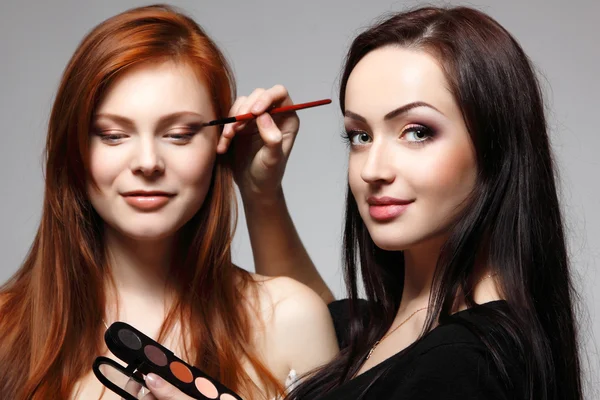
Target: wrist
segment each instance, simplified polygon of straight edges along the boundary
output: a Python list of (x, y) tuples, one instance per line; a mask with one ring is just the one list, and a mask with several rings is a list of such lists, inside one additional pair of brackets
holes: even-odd
[(241, 196), (244, 208), (247, 210), (261, 209), (265, 207), (285, 206), (285, 199), (282, 187), (280, 185), (277, 189), (267, 192), (259, 192), (250, 190), (240, 191)]

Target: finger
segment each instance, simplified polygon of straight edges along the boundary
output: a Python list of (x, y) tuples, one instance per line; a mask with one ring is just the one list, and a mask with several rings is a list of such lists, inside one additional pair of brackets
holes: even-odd
[[(256, 101), (266, 90), (262, 88), (258, 88), (253, 91), (246, 99), (245, 101), (240, 107), (237, 115), (245, 114), (250, 113), (252, 108)], [(249, 121), (240, 121), (232, 124), (232, 128), (237, 132), (245, 128)]]
[[(235, 135), (235, 131), (232, 129), (231, 124), (227, 124), (223, 126), (223, 129), (217, 145), (217, 153), (225, 153), (227, 150), (231, 141)], [(235, 101), (230, 109), (228, 116), (230, 117), (233, 116), (238, 115), (238, 111), (240, 107), (246, 100), (246, 96), (239, 96)]]
[[(223, 154), (227, 151), (236, 133), (238, 132), (246, 126), (247, 122), (235, 122), (237, 123), (226, 124), (223, 129), (223, 133), (217, 146), (217, 153)], [(239, 97), (231, 108), (229, 116), (235, 116), (248, 113), (256, 98), (260, 96), (265, 89), (261, 88), (256, 88), (248, 97)]]
[(275, 147), (281, 144), (282, 140), (282, 134), (281, 132), (273, 120), (272, 116), (267, 113), (264, 113), (257, 118), (256, 122), (259, 132), (261, 138), (267, 147)]
[(268, 113), (264, 113), (257, 118), (257, 124), (261, 138), (263, 141), (265, 146), (260, 151), (260, 161), (267, 167), (272, 167), (278, 164), (283, 157), (283, 147), (282, 149), (283, 135)]
[[(285, 87), (281, 85), (276, 85), (267, 90), (261, 89), (255, 90), (246, 100), (239, 110), (240, 115), (250, 113), (258, 116), (274, 106), (293, 104), (293, 103)], [(233, 124), (233, 128), (237, 133), (255, 124), (255, 120), (244, 121)], [(250, 132), (255, 132), (255, 130), (251, 128)]]
[(254, 114), (259, 115), (265, 112), (269, 109), (274, 106), (282, 106), (294, 104), (286, 88), (282, 85), (278, 84), (263, 92), (260, 95), (254, 102), (252, 106), (251, 112)]
[[(228, 116), (229, 117), (239, 115), (239, 110), (242, 105), (246, 102), (247, 98), (246, 96), (239, 96), (235, 101), (230, 109)], [(231, 130), (232, 124), (226, 124), (223, 128), (223, 135), (228, 136), (228, 134), (232, 134)]]
[(183, 393), (178, 389), (174, 386), (164, 380), (157, 375), (153, 374), (148, 374), (146, 377), (146, 383), (148, 387), (152, 392), (152, 393), (157, 400), (193, 400), (192, 398)]

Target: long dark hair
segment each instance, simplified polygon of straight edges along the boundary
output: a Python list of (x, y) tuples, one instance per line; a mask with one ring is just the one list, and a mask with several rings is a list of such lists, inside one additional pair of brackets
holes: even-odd
[[(555, 171), (551, 153), (540, 87), (530, 61), (515, 39), (497, 22), (482, 12), (465, 7), (439, 8), (428, 7), (393, 15), (366, 30), (355, 39), (348, 53), (341, 80), (340, 105), (344, 113), (346, 84), (354, 67), (370, 51), (386, 46), (400, 46), (428, 52), (439, 61), (462, 113), (476, 150), (478, 174), (476, 185), (441, 252), (433, 282), (429, 311), (423, 332), (430, 331), (436, 321), (443, 323), (450, 319), (456, 295), (464, 293), (468, 307), (475, 304), (471, 295), (474, 284), (472, 280), (476, 257), (483, 256), (486, 264), (493, 267), (508, 305), (508, 309), (486, 311), (498, 327), (508, 334), (522, 359), (525, 377), (519, 398), (550, 400), (582, 399), (576, 327), (572, 304), (573, 289), (569, 272), (563, 225), (555, 183)], [(402, 252), (390, 252), (377, 248), (360, 217), (353, 195), (348, 190), (344, 239), (345, 277), (353, 316), (351, 321), (349, 345), (333, 360), (291, 393), (290, 399), (314, 399), (351, 379), (359, 369), (372, 345), (389, 329), (399, 306), (403, 288), (404, 261)], [(489, 349), (498, 370), (510, 385), (499, 343), (470, 326)], [(357, 278), (359, 267), (368, 303), (368, 312), (372, 317), (368, 326), (362, 327), (357, 310), (359, 300)]]

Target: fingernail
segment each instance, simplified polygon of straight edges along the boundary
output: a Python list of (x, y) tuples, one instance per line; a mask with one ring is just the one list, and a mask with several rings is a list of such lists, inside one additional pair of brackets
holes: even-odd
[(260, 102), (255, 103), (255, 104), (252, 109), (252, 112), (255, 113), (259, 113), (263, 111), (264, 105), (263, 103), (259, 101)]
[(159, 388), (163, 386), (164, 382), (164, 380), (157, 375), (153, 374), (150, 374), (146, 376), (146, 381), (148, 385), (152, 388)]
[(269, 114), (262, 114), (258, 119), (260, 124), (263, 128), (267, 128), (271, 126), (273, 121), (272, 120)]

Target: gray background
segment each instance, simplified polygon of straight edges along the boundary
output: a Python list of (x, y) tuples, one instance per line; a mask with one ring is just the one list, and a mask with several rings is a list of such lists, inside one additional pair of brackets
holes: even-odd
[[(332, 96), (334, 105), (301, 112), (301, 130), (284, 181), (288, 204), (304, 243), (327, 282), (338, 296), (344, 295), (340, 269), (340, 243), (345, 187), (346, 152), (340, 134), (342, 128), (337, 99), (337, 85), (342, 59), (353, 35), (382, 13), (420, 4), (414, 1), (371, 0), (290, 1), (211, 1), (189, 0), (170, 2), (183, 8), (197, 20), (225, 51), (237, 75), (239, 94), (248, 94), (254, 87), (268, 87), (277, 83), (286, 84), (296, 103)], [(600, 195), (598, 150), (600, 146), (598, 123), (600, 83), (599, 78), (600, 0), (559, 1), (555, 0), (480, 0), (469, 3), (454, 1), (445, 3), (472, 5), (490, 14), (516, 36), (539, 70), (546, 95), (553, 144), (560, 170), (560, 182), (575, 281), (580, 294), (579, 312), (588, 398), (597, 398), (600, 372), (597, 343), (600, 336), (600, 296), (594, 291), (600, 283), (597, 258), (600, 253)], [(0, 0), (0, 173), (2, 206), (0, 210), (0, 283), (16, 271), (28, 250), (39, 222), (43, 191), (42, 156), (47, 120), (62, 70), (84, 34), (104, 19), (133, 6), (150, 4), (146, 1), (123, 0), (99, 1), (42, 1)], [(242, 208), (234, 245), (235, 261), (246, 268), (253, 268)]]

